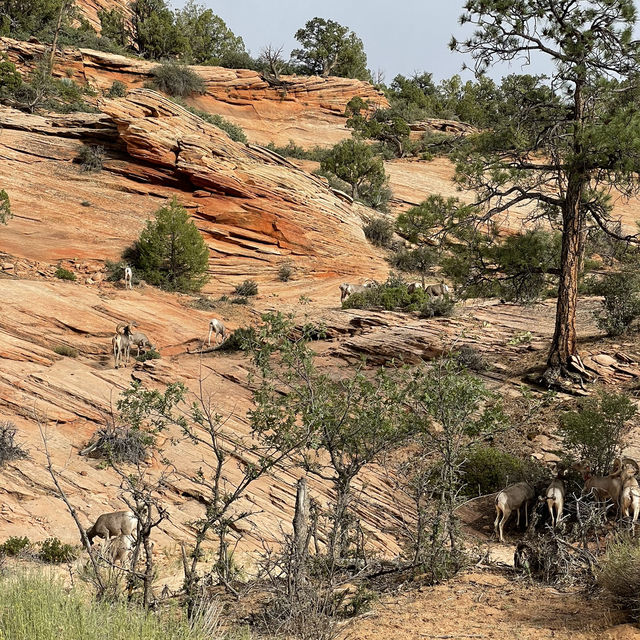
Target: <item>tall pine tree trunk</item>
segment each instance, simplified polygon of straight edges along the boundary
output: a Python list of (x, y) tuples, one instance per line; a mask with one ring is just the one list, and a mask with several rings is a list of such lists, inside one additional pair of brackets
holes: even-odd
[(578, 355), (577, 345), (576, 318), (579, 273), (583, 246), (584, 214), (582, 210), (583, 191), (589, 182), (589, 176), (584, 164), (583, 130), (584, 126), (584, 109), (582, 93), (585, 78), (578, 78), (575, 83), (573, 117), (573, 155), (567, 175), (567, 186), (562, 211), (563, 222), (560, 273), (557, 304), (555, 329), (547, 364), (548, 368), (565, 376), (572, 367), (582, 369)]

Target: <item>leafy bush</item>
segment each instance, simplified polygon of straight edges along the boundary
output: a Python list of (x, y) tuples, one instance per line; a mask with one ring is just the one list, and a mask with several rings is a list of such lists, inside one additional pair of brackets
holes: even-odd
[(81, 164), (82, 171), (89, 172), (99, 171), (102, 170), (105, 152), (103, 147), (99, 145), (84, 145), (80, 150), (77, 157), (78, 162)]
[(23, 459), (27, 457), (27, 452), (14, 442), (17, 431), (15, 424), (9, 421), (2, 421), (0, 424), (0, 467), (7, 462), (12, 460)]
[(629, 422), (637, 413), (636, 405), (626, 396), (622, 394), (600, 392), (597, 397), (581, 399), (576, 411), (570, 411), (561, 416), (559, 432), (564, 439), (564, 446), (568, 453), (572, 454), (579, 459), (588, 461), (595, 474), (607, 474), (614, 459), (621, 454), (626, 445), (631, 428)]
[(89, 599), (84, 591), (65, 585), (63, 581), (46, 572), (14, 573), (0, 577), (0, 637), (12, 640), (56, 639), (65, 640), (96, 640), (108, 638), (112, 640), (204, 640), (217, 636), (202, 630), (198, 619), (190, 624), (180, 612), (172, 609), (168, 613), (156, 612), (150, 613), (140, 607), (132, 607), (130, 603), (119, 601), (114, 603)]
[(115, 98), (124, 97), (127, 93), (127, 88), (125, 84), (119, 80), (115, 80), (110, 88), (106, 94), (108, 98)]
[(291, 278), (293, 274), (293, 265), (289, 262), (285, 262), (279, 267), (278, 272), (278, 279), (282, 282), (288, 282)]
[(240, 327), (232, 332), (224, 342), (220, 344), (217, 350), (220, 351), (226, 351), (233, 352), (243, 350), (251, 341), (255, 340), (257, 335), (256, 330), (252, 327)]
[(394, 232), (394, 226), (392, 222), (382, 217), (371, 217), (364, 226), (363, 229), (365, 236), (370, 242), (376, 246), (383, 247), (388, 247), (391, 243)]
[(640, 619), (640, 546), (632, 539), (626, 537), (610, 542), (604, 559), (600, 563), (596, 576), (597, 584), (612, 596), (616, 603), (627, 611), (632, 619), (636, 620)]
[(155, 360), (161, 358), (161, 354), (154, 349), (150, 349), (142, 353), (135, 358), (139, 362), (144, 362), (150, 360)]
[(615, 274), (608, 274), (596, 288), (596, 292), (603, 296), (602, 310), (595, 313), (598, 326), (612, 336), (620, 335), (628, 331), (634, 322), (640, 315), (640, 277), (634, 273), (626, 272)]
[(74, 348), (67, 345), (56, 345), (53, 349), (54, 353), (63, 356), (74, 358), (78, 357), (78, 351)]
[(101, 458), (119, 463), (127, 462), (136, 464), (148, 458), (148, 451), (155, 441), (153, 435), (135, 427), (108, 424), (108, 425), (96, 431), (91, 442), (84, 451), (92, 457)]
[(251, 280), (246, 280), (235, 287), (234, 292), (236, 294), (243, 297), (254, 296), (258, 294), (258, 285), (255, 281)]
[(231, 304), (242, 305), (248, 305), (249, 303), (249, 299), (245, 296), (239, 296), (232, 298), (230, 301)]
[(448, 295), (442, 295), (444, 296), (431, 297), (426, 300), (420, 309), (419, 313), (420, 317), (426, 318), (439, 317), (445, 317), (451, 315), (455, 306), (455, 301)]
[(40, 550), (38, 553), (38, 558), (46, 563), (53, 564), (59, 564), (69, 562), (76, 558), (76, 554), (72, 545), (62, 543), (57, 537), (53, 537), (47, 539), (40, 543)]
[(206, 274), (208, 268), (209, 250), (197, 228), (175, 196), (169, 202), (156, 211), (155, 221), (147, 221), (146, 225), (129, 256), (136, 267), (147, 282), (167, 290), (187, 292), (200, 290), (208, 278)]
[(465, 484), (465, 494), (470, 495), (484, 495), (498, 491), (515, 482), (524, 481), (535, 482), (541, 473), (532, 462), (523, 460), (501, 450), (491, 447), (478, 446), (471, 450), (465, 460), (462, 467)]
[(199, 117), (203, 120), (215, 126), (224, 131), (233, 141), (247, 144), (248, 140), (244, 131), (240, 126), (233, 123), (218, 114), (213, 114), (191, 106), (178, 97), (174, 97), (172, 101), (178, 104), (191, 113)]
[(7, 539), (0, 547), (0, 556), (4, 555), (6, 556), (15, 557), (28, 548), (31, 544), (30, 540), (26, 537), (18, 537), (14, 536)]
[(422, 289), (416, 289), (413, 293), (408, 293), (406, 283), (394, 280), (390, 280), (383, 284), (369, 287), (363, 292), (352, 294), (342, 302), (343, 308), (349, 308), (370, 309), (381, 308), (389, 311), (393, 310), (418, 311), (425, 305), (429, 297)]
[(8, 220), (13, 217), (12, 215), (9, 196), (5, 190), (1, 188), (0, 193), (0, 224), (7, 224)]
[(73, 281), (77, 280), (75, 273), (59, 265), (56, 270), (54, 274), (56, 278), (64, 280)]
[(171, 96), (186, 97), (195, 94), (201, 94), (205, 93), (205, 86), (204, 81), (200, 75), (185, 65), (174, 61), (170, 61), (157, 65), (152, 71), (152, 79), (151, 83), (154, 88)]

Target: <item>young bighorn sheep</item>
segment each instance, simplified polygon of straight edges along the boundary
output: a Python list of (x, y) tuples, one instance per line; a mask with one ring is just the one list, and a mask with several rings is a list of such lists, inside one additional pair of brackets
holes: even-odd
[(130, 324), (125, 324), (120, 333), (120, 325), (117, 326), (116, 333), (112, 338), (112, 349), (114, 357), (114, 365), (117, 370), (123, 357), (125, 358), (125, 367), (129, 360), (132, 328)]
[(214, 318), (209, 321), (208, 347), (211, 345), (211, 336), (213, 332), (215, 335), (214, 341), (217, 343), (217, 339), (220, 334), (223, 343), (226, 338), (226, 329), (222, 321)]
[(137, 358), (140, 354), (141, 347), (144, 351), (153, 350), (154, 346), (145, 334), (141, 332), (132, 332), (129, 338), (130, 346), (135, 346), (137, 350), (136, 356)]
[(124, 275), (125, 289), (127, 288), (132, 289), (132, 270), (130, 266), (126, 265), (124, 269)]
[[(591, 466), (587, 463), (582, 462), (574, 465), (574, 468), (580, 472), (583, 476), (584, 484), (582, 495), (586, 495), (592, 493), (600, 501), (612, 500), (614, 504), (618, 505), (622, 487), (622, 483), (615, 465), (612, 473), (606, 476), (594, 476), (591, 472)], [(617, 460), (615, 464), (620, 464)]]
[(551, 516), (552, 528), (555, 529), (556, 525), (561, 521), (563, 510), (565, 494), (565, 487), (564, 478), (566, 474), (566, 469), (559, 469), (555, 478), (547, 487), (545, 500)]
[(99, 537), (108, 540), (112, 537), (119, 536), (130, 536), (136, 531), (137, 525), (137, 520), (132, 511), (119, 511), (100, 515), (92, 527), (86, 532), (90, 544), (93, 544), (94, 537)]
[(528, 507), (530, 502), (534, 499), (535, 495), (533, 487), (528, 482), (520, 482), (506, 488), (498, 493), (495, 500), (496, 518), (494, 524), (494, 532), (499, 535), (500, 542), (504, 542), (503, 531), (504, 525), (513, 511), (517, 509), (517, 526), (519, 526), (520, 518), (520, 510), (524, 505), (525, 517), (525, 525), (528, 526)]
[(423, 289), (423, 286), (421, 282), (412, 282), (407, 285), (407, 291), (410, 295), (418, 290)]
[(450, 289), (447, 284), (442, 283), (436, 284), (428, 285), (424, 288), (425, 292), (430, 296), (434, 297), (443, 296), (449, 293)]
[(134, 540), (131, 535), (123, 535), (121, 534), (104, 541), (102, 551), (102, 555), (114, 564), (123, 563), (127, 560), (133, 548)]

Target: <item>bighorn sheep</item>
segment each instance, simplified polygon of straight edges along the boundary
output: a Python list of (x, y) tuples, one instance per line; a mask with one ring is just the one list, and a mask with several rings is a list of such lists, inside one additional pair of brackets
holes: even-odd
[(584, 485), (582, 495), (586, 495), (592, 492), (599, 500), (604, 501), (610, 499), (618, 506), (622, 486), (622, 482), (615, 467), (613, 473), (606, 476), (596, 476), (592, 475), (589, 463), (577, 463), (573, 467), (583, 474)]
[(113, 350), (115, 368), (118, 369), (123, 356), (125, 360), (125, 367), (129, 360), (131, 341), (131, 330), (132, 328), (130, 324), (125, 324), (120, 333), (120, 325), (116, 328), (117, 333), (112, 337), (112, 352)]
[(533, 488), (528, 482), (520, 482), (506, 488), (498, 493), (495, 500), (496, 518), (494, 524), (494, 532), (499, 535), (500, 542), (504, 542), (503, 531), (504, 524), (508, 519), (513, 510), (517, 510), (517, 526), (519, 526), (520, 518), (520, 510), (524, 505), (525, 515), (525, 523), (528, 527), (528, 514), (527, 510), (530, 502), (536, 496)]
[(141, 332), (132, 332), (129, 337), (130, 346), (135, 346), (137, 350), (136, 356), (137, 358), (140, 354), (141, 347), (145, 351), (154, 349), (153, 345), (145, 334)]
[(93, 544), (94, 537), (99, 537), (108, 540), (112, 537), (119, 536), (130, 536), (136, 531), (137, 525), (137, 519), (132, 511), (120, 511), (118, 512), (103, 514), (99, 516), (93, 526), (86, 532), (90, 544)]
[(211, 346), (211, 336), (213, 332), (215, 335), (215, 342), (217, 342), (218, 335), (220, 335), (223, 343), (226, 338), (226, 329), (224, 325), (220, 320), (214, 318), (209, 321), (208, 345)]
[(620, 479), (622, 486), (620, 497), (620, 514), (622, 518), (627, 518), (631, 517), (632, 526), (636, 523), (640, 514), (640, 486), (636, 477), (640, 470), (640, 468), (635, 460), (628, 458), (624, 458), (620, 463), (615, 473)]
[(450, 289), (447, 284), (442, 283), (436, 284), (428, 285), (424, 287), (424, 291), (430, 296), (434, 297), (443, 296), (449, 293)]
[(378, 283), (372, 282), (366, 284), (360, 285), (351, 284), (347, 283), (343, 283), (339, 286), (341, 293), (341, 303), (347, 298), (355, 293), (359, 293), (363, 292), (377, 284)]
[(132, 289), (132, 270), (130, 266), (126, 265), (124, 269), (124, 275), (125, 289), (127, 288)]
[(125, 563), (133, 548), (134, 541), (132, 536), (120, 534), (105, 541), (102, 551), (102, 555), (114, 564), (121, 563)]
[(412, 282), (407, 285), (407, 293), (412, 294), (418, 290), (423, 289), (423, 286), (421, 282)]
[(566, 474), (566, 469), (559, 469), (555, 479), (548, 485), (546, 492), (545, 500), (551, 516), (552, 526), (554, 529), (562, 517), (565, 494), (565, 487), (564, 478)]

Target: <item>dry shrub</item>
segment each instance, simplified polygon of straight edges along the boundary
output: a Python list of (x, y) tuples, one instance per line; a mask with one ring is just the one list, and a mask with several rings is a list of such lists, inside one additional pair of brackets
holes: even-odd
[(597, 572), (596, 577), (598, 585), (611, 595), (618, 606), (626, 610), (634, 620), (640, 619), (640, 546), (632, 539), (628, 537), (623, 537), (610, 544)]
[(27, 457), (27, 452), (15, 442), (15, 438), (17, 431), (15, 424), (9, 421), (2, 421), (0, 424), (0, 467), (7, 462), (19, 459), (23, 459)]

